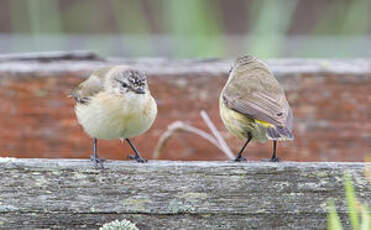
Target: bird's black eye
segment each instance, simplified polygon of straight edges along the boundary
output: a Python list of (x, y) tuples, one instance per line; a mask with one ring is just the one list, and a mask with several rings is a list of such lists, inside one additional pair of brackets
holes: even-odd
[(129, 86), (124, 82), (121, 82), (122, 87), (124, 87), (124, 88)]

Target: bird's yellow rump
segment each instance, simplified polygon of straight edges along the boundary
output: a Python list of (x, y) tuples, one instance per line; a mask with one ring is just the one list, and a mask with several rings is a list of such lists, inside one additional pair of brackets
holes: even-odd
[(273, 140), (273, 148), (272, 161), (278, 161), (276, 154), (276, 141), (293, 140), (292, 130), (293, 117), (291, 109), (287, 101), (283, 90), (265, 63), (255, 57), (247, 55), (236, 59), (231, 70), (228, 80), (221, 93), (219, 100), (220, 114), (226, 128), (232, 133), (241, 138), (247, 139), (244, 145), (235, 160), (238, 161), (244, 160), (242, 153), (247, 144), (252, 140), (263, 142), (269, 140)]

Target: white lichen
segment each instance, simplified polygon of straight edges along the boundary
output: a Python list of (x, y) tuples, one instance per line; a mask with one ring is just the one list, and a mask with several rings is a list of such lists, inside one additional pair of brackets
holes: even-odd
[(118, 220), (116, 220), (109, 223), (104, 224), (103, 226), (98, 229), (101, 230), (139, 230), (134, 223), (131, 222), (125, 219), (120, 221)]

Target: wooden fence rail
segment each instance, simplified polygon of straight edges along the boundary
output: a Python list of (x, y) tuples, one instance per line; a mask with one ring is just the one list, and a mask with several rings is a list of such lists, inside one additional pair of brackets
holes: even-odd
[(115, 220), (127, 219), (135, 223), (141, 229), (322, 229), (326, 229), (327, 205), (330, 198), (334, 199), (340, 216), (344, 224), (348, 225), (343, 182), (343, 174), (347, 171), (352, 175), (357, 197), (364, 203), (371, 207), (371, 196), (370, 183), (365, 176), (366, 168), (371, 169), (371, 163), (314, 163), (284, 162), (278, 163), (256, 162), (235, 163), (229, 162), (188, 162), (154, 161), (144, 164), (125, 161), (107, 161), (103, 170), (94, 168), (91, 162), (86, 160), (66, 159), (28, 159), (0, 158), (0, 229), (97, 229), (105, 223)]

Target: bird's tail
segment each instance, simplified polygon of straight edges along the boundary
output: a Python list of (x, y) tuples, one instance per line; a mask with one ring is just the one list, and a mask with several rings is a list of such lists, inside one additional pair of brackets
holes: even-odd
[(271, 140), (284, 140), (282, 141), (289, 140), (293, 140), (294, 138), (294, 137), (291, 130), (290, 131), (287, 127), (283, 127), (275, 126), (273, 127), (268, 127), (267, 130), (267, 138)]

